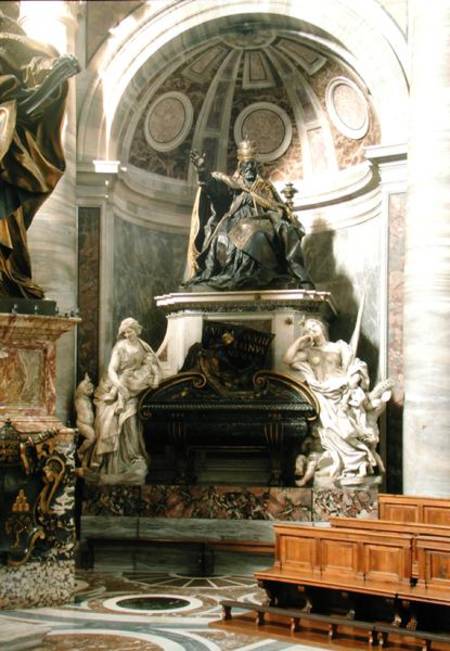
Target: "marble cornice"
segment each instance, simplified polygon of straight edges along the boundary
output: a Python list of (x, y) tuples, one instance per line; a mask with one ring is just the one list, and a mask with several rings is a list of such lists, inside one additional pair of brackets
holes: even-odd
[(0, 313), (0, 340), (5, 344), (9, 342), (30, 341), (56, 341), (63, 334), (69, 331), (76, 325), (81, 322), (81, 318), (73, 317), (32, 315)]
[(212, 292), (186, 292), (172, 293), (155, 297), (156, 305), (167, 313), (173, 313), (189, 311), (201, 312), (240, 311), (248, 311), (252, 312), (271, 311), (286, 308), (309, 312), (325, 311), (330, 316), (335, 315), (337, 311), (331, 293), (320, 291), (295, 289), (297, 290), (255, 290)]
[[(300, 196), (297, 196), (294, 210), (302, 210), (338, 204), (365, 194), (376, 186), (377, 180), (373, 167), (368, 161), (367, 161), (332, 174), (317, 176), (315, 179), (308, 182), (299, 181), (298, 183), (301, 187)], [(294, 186), (297, 184), (293, 181)]]
[(380, 187), (377, 187), (361, 196), (346, 201), (344, 200), (339, 203), (321, 207), (317, 205), (307, 209), (296, 209), (296, 215), (308, 233), (309, 232), (315, 232), (333, 230), (337, 230), (354, 226), (379, 217), (381, 213), (383, 197)]
[(407, 186), (407, 168), (408, 152), (406, 143), (400, 143), (391, 145), (376, 145), (365, 148), (365, 157), (377, 168), (380, 179), (380, 184), (388, 187), (391, 191), (406, 192)]
[(119, 178), (122, 184), (128, 189), (137, 194), (142, 196), (143, 200), (156, 199), (170, 203), (175, 203), (192, 207), (197, 186), (189, 184), (183, 180), (171, 178), (145, 171), (127, 163), (126, 169), (120, 172)]
[(393, 144), (383, 144), (373, 145), (365, 147), (365, 157), (379, 165), (386, 162), (390, 162), (394, 160), (401, 161), (405, 161), (407, 158), (407, 143), (397, 143)]
[(77, 163), (77, 172), (76, 195), (77, 201), (79, 205), (84, 205), (101, 204), (108, 199), (116, 181), (120, 168), (120, 161), (112, 160), (97, 160), (89, 162), (81, 161)]

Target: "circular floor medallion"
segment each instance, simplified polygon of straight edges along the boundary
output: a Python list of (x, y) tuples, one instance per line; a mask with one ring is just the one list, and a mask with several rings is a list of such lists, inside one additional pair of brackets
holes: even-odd
[(147, 597), (138, 596), (131, 598), (122, 599), (118, 601), (118, 605), (123, 608), (128, 610), (149, 611), (162, 611), (183, 609), (190, 605), (188, 600), (177, 597), (166, 597), (157, 595), (155, 596), (145, 596)]
[(150, 614), (155, 614), (175, 612), (178, 613), (200, 608), (203, 605), (201, 599), (174, 594), (130, 594), (108, 599), (103, 602), (103, 606), (108, 609), (115, 611), (126, 612), (136, 612)]
[(116, 630), (98, 628), (94, 630), (84, 630), (68, 629), (51, 631), (46, 639), (48, 651), (96, 650), (101, 651), (134, 651), (138, 649), (144, 651), (182, 651), (187, 648), (179, 643), (172, 640), (162, 632), (158, 634)]

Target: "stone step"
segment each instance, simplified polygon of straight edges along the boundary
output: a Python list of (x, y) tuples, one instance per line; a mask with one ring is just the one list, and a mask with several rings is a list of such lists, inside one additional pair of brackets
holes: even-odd
[(35, 648), (42, 644), (44, 638), (52, 629), (44, 625), (25, 623), (11, 619), (7, 620), (0, 616), (0, 648), (4, 651), (23, 651)]

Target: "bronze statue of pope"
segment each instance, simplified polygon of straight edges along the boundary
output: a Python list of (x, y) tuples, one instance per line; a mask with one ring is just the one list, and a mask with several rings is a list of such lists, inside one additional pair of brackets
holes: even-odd
[(238, 167), (232, 176), (208, 170), (204, 154), (200, 156), (196, 151), (191, 152), (191, 161), (196, 168), (200, 187), (194, 206), (188, 254), (188, 267), (184, 285), (193, 289), (235, 290), (248, 289), (287, 289), (298, 288), (313, 289), (313, 285), (304, 264), (301, 246), (304, 230), (289, 208), (282, 200), (271, 182), (263, 178), (253, 143), (246, 139), (238, 145)]

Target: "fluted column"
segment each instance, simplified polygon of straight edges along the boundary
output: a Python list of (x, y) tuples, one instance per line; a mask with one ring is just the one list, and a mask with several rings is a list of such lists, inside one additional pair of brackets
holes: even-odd
[[(63, 132), (63, 144), (66, 162), (66, 170), (51, 196), (44, 204), (34, 219), (28, 233), (32, 263), (33, 279), (44, 288), (46, 298), (56, 300), (61, 313), (75, 308), (77, 301), (77, 243), (75, 190), (76, 182), (76, 126), (75, 81), (70, 78)], [(20, 23), (29, 36), (37, 40), (49, 42), (56, 47), (61, 54), (75, 52), (75, 40), (77, 24), (76, 14), (78, 2), (49, 1), (22, 1), (20, 7)], [(75, 330), (62, 337), (58, 346), (57, 375), (57, 414), (64, 422), (71, 411), (74, 385), (75, 339)]]
[(403, 446), (403, 489), (406, 494), (450, 496), (450, 186), (449, 179), (450, 155), (450, 1), (428, 2), (413, 0), (411, 4), (411, 99), (408, 198), (406, 225), (404, 338), (405, 376), (405, 400)]

